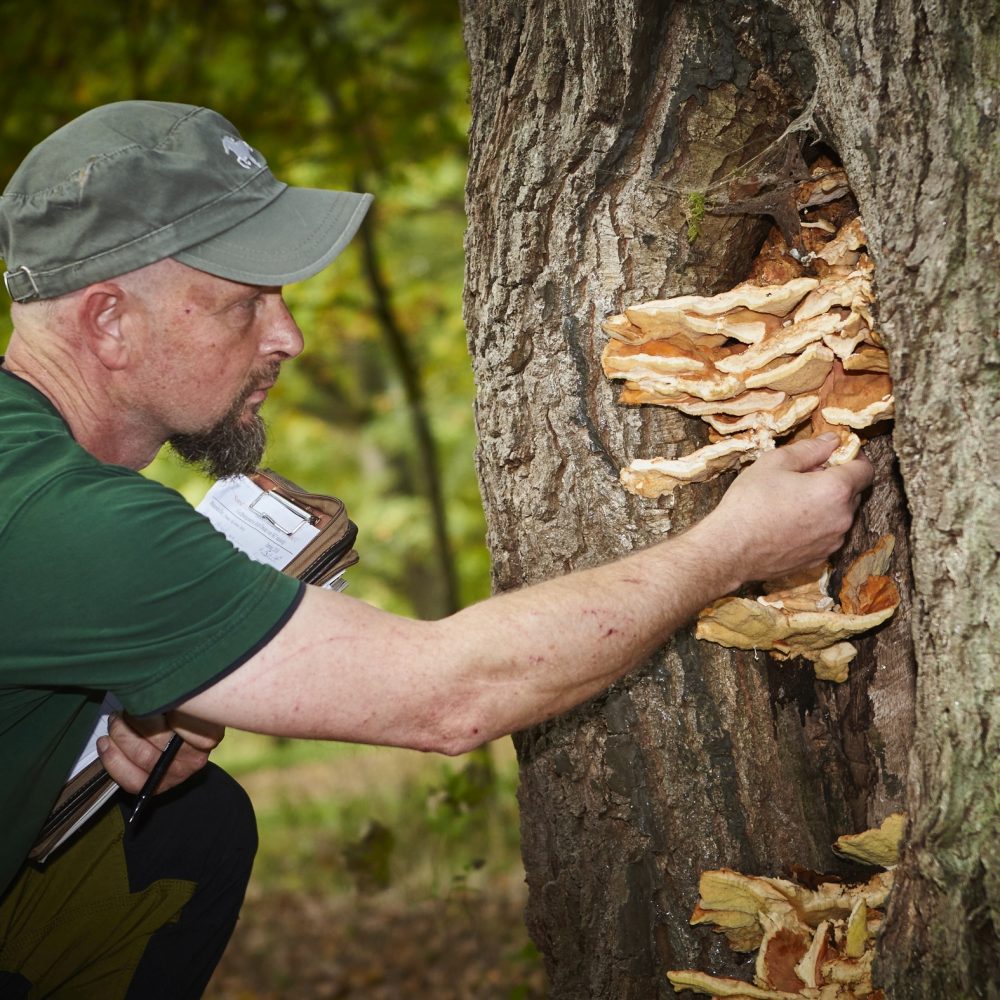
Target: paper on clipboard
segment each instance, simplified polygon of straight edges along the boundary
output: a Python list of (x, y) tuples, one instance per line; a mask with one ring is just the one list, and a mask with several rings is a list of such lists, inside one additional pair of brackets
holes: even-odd
[(98, 758), (97, 741), (101, 736), (107, 735), (109, 717), (111, 713), (118, 711), (123, 707), (118, 699), (109, 692), (105, 697), (101, 707), (101, 716), (98, 723), (69, 773), (70, 776), (82, 770), (88, 765)]
[(320, 532), (311, 522), (308, 513), (280, 497), (262, 489), (244, 475), (216, 481), (196, 509), (208, 518), (215, 528), (227, 537), (232, 544), (253, 559), (279, 570), (284, 569)]

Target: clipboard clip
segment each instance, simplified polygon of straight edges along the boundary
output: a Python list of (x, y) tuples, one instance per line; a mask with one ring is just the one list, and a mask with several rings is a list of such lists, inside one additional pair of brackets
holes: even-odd
[(249, 504), (249, 510), (273, 526), (287, 536), (291, 536), (305, 524), (314, 524), (316, 517), (272, 491), (264, 491)]

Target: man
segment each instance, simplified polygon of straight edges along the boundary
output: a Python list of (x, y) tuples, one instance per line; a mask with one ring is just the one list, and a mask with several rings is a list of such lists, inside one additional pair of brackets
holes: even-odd
[[(264, 447), (258, 412), (283, 363), (302, 351), (302, 336), (282, 300), (281, 285), (310, 276), (330, 263), (359, 226), (370, 196), (284, 187), (229, 122), (205, 108), (148, 102), (126, 102), (95, 109), (47, 138), (22, 163), (0, 202), (0, 242), (15, 329), (0, 375), (0, 551), (5, 648), (0, 675), (0, 802), (9, 822), (0, 851), (0, 984), (6, 997), (64, 989), (67, 996), (183, 997), (200, 995), (236, 919), (255, 843), (249, 809), (230, 779), (204, 760), (227, 726), (287, 736), (351, 740), (457, 753), (555, 714), (597, 693), (645, 658), (707, 602), (742, 585), (816, 562), (840, 545), (872, 470), (864, 459), (820, 472), (835, 442), (811, 440), (773, 452), (741, 474), (716, 510), (684, 535), (604, 566), (496, 597), (436, 623), (403, 620), (340, 594), (308, 587), (246, 559), (172, 492), (136, 474), (166, 441), (219, 476), (253, 469)], [(25, 855), (110, 691), (125, 707), (99, 745), (105, 766), (128, 793), (139, 790), (171, 731), (186, 742), (162, 787), (168, 790), (135, 836), (123, 836), (121, 805), (106, 812), (45, 866), (25, 864)]]

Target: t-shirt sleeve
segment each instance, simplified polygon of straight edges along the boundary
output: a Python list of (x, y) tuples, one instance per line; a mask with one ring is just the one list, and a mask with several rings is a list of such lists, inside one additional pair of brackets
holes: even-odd
[(4, 684), (58, 686), (114, 692), (131, 713), (148, 715), (198, 692), (254, 654), (279, 630), (300, 600), (302, 584), (241, 554), (177, 493), (129, 471), (106, 467), (74, 470), (47, 483), (43, 491), (23, 505), (4, 533), (5, 572), (17, 565), (16, 581), (6, 579), (6, 615), (13, 624), (13, 647), (2, 672)]

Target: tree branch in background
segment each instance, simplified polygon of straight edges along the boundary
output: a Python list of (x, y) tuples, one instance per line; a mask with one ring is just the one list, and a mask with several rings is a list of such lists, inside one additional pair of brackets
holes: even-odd
[[(402, 382), (412, 425), (420, 467), (431, 511), (434, 545), (443, 591), (441, 612), (448, 615), (460, 608), (454, 558), (450, 539), (437, 446), (426, 410), (424, 390), (418, 365), (393, 307), (391, 293), (383, 275), (375, 242), (376, 216), (374, 206), (358, 233), (362, 251), (363, 269), (371, 291), (377, 319)], [(364, 184), (359, 177), (356, 188), (363, 191)]]
[[(435, 611), (442, 616), (460, 608), (456, 567), (441, 476), (438, 448), (428, 416), (420, 367), (393, 304), (393, 296), (381, 266), (376, 243), (377, 211), (373, 206), (357, 237), (362, 250), (363, 271), (371, 293), (375, 316), (402, 384), (412, 427), (420, 479), (430, 507), (434, 553), (440, 581), (441, 598)], [(336, 88), (328, 78), (328, 63), (333, 47), (324, 18), (329, 15), (321, 5), (308, 2), (289, 5), (288, 11), (298, 18), (299, 37), (319, 93), (341, 128), (349, 129), (359, 137), (373, 175), (385, 175), (378, 142), (369, 129), (371, 119), (365, 107), (347, 108), (339, 98)], [(353, 184), (356, 191), (367, 190), (366, 169), (355, 172)], [(363, 68), (358, 65), (359, 98), (364, 93)]]

